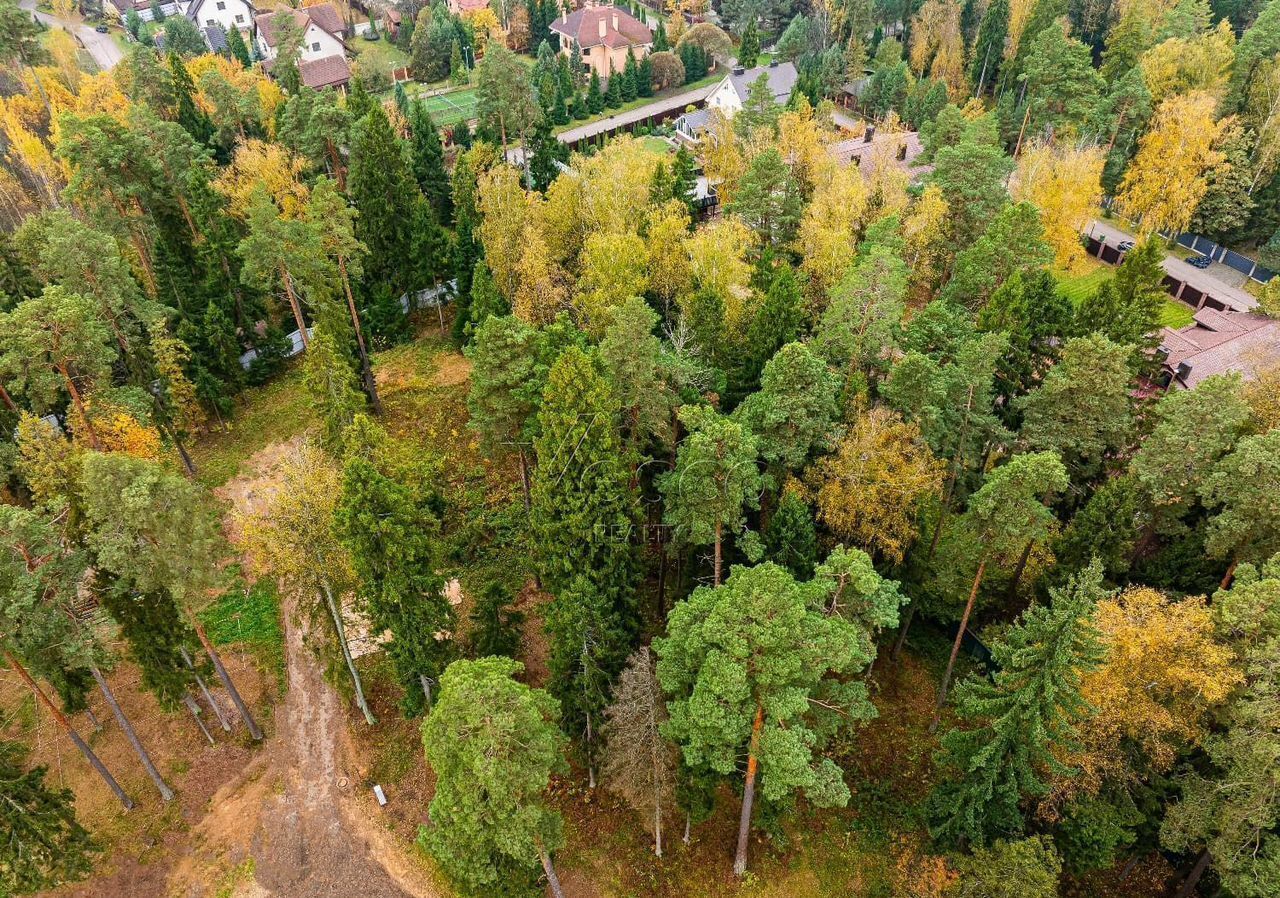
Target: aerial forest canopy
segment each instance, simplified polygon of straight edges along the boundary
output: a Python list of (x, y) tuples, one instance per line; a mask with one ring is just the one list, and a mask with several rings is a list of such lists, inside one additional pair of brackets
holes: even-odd
[(1280, 896), (1280, 142), (1280, 0), (759, 0), (388, 2), (255, 9), (243, 0), (30, 8), (0, 2), (0, 895), (36, 894), (74, 882), (113, 893), (145, 847), (155, 894), (372, 894), (588, 895), (1025, 896)]

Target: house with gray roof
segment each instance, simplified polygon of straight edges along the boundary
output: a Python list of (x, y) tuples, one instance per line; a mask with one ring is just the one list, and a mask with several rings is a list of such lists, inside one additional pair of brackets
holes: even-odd
[(785, 104), (789, 99), (798, 79), (798, 73), (793, 63), (773, 60), (769, 64), (748, 69), (736, 65), (707, 97), (706, 106), (710, 109), (718, 109), (727, 117), (731, 118), (745, 105), (751, 85), (762, 76), (766, 78), (775, 102)]

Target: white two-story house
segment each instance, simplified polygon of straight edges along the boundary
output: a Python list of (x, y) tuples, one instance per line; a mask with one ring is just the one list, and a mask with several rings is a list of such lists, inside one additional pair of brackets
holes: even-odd
[(335, 8), (326, 2), (297, 9), (286, 8), (260, 14), (256, 18), (258, 51), (264, 60), (273, 60), (278, 52), (278, 36), (275, 21), (277, 16), (283, 14), (292, 15), (304, 34), (300, 57), (301, 63), (332, 56), (345, 57), (348, 50), (343, 38), (345, 27), (341, 17)]
[(185, 11), (188, 18), (202, 31), (208, 28), (220, 27), (224, 32), (229, 33), (233, 27), (248, 35), (252, 33), (256, 10), (250, 0), (190, 0)]

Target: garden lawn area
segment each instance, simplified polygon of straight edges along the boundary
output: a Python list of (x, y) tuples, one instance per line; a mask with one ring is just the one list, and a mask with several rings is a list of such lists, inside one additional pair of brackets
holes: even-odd
[(1165, 299), (1161, 310), (1160, 321), (1161, 325), (1177, 329), (1190, 325), (1193, 321), (1194, 310), (1191, 306), (1170, 297)]
[(1094, 294), (1101, 285), (1115, 276), (1115, 268), (1093, 259), (1087, 259), (1080, 272), (1068, 272), (1054, 268), (1051, 273), (1058, 282), (1059, 293), (1069, 299), (1073, 305), (1079, 305), (1085, 298)]
[(348, 44), (356, 54), (356, 61), (361, 69), (368, 71), (379, 71), (390, 76), (391, 70), (401, 68), (408, 64), (409, 56), (384, 36), (379, 41), (368, 41), (358, 36), (349, 40)]
[(675, 149), (669, 141), (657, 137), (647, 136), (640, 139), (641, 146), (647, 151), (660, 156), (665, 156), (673, 154)]
[(222, 485), (238, 472), (242, 463), (256, 452), (279, 440), (287, 439), (315, 424), (316, 418), (311, 398), (303, 387), (300, 364), (295, 360), (289, 369), (279, 374), (264, 386), (248, 389), (238, 401), (225, 429), (218, 429), (216, 421), (210, 423), (210, 432), (194, 441), (189, 451), (197, 468), (197, 478), (210, 489)]

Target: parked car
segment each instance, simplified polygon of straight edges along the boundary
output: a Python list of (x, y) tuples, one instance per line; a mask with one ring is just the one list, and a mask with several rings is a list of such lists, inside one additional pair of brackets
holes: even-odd
[(1207, 256), (1201, 255), (1189, 256), (1185, 261), (1189, 264), (1198, 269), (1207, 269), (1211, 264), (1211, 259)]
[(1123, 240), (1117, 246), (1118, 250), (1122, 252), (1128, 252), (1134, 248), (1135, 244), (1134, 240)]
[(103, 34), (107, 34), (109, 30), (108, 26), (104, 23), (100, 23), (96, 25), (94, 30), (98, 33)]

